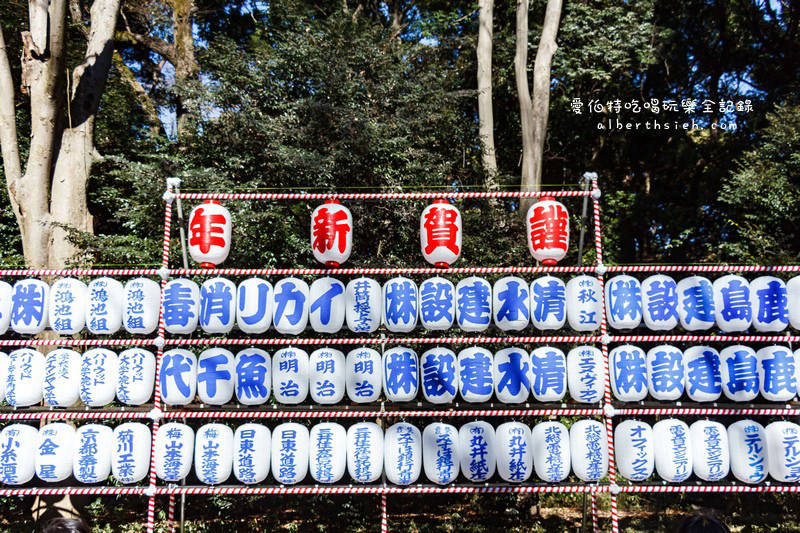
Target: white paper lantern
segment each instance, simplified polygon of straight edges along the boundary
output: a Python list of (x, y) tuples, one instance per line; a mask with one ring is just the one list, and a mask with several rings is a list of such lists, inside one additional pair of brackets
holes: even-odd
[(529, 250), (535, 260), (542, 262), (546, 266), (553, 266), (565, 256), (568, 248), (569, 240), (569, 215), (564, 205), (549, 196), (542, 196), (540, 200), (531, 205), (526, 214), (526, 233)]
[(345, 287), (343, 283), (331, 277), (323, 277), (315, 280), (310, 287), (310, 297), (309, 318), (312, 329), (317, 332), (324, 333), (336, 333), (342, 328), (345, 318)]
[(514, 276), (507, 276), (495, 282), (492, 293), (494, 298), (492, 302), (494, 322), (502, 331), (520, 331), (527, 327), (530, 321), (530, 295), (527, 281)]
[(66, 423), (50, 423), (40, 428), (35, 443), (35, 464), (36, 474), (39, 479), (48, 483), (53, 483), (66, 480), (73, 472), (73, 452), (75, 440), (75, 428)]
[(309, 434), (309, 470), (312, 477), (316, 482), (329, 484), (338, 482), (344, 475), (347, 459), (347, 438), (345, 429), (338, 423), (325, 422), (314, 425)]
[(166, 331), (171, 334), (191, 334), (197, 329), (201, 310), (200, 305), (200, 289), (194, 281), (188, 279), (179, 278), (168, 281), (165, 287), (162, 307), (165, 327)]
[(234, 433), (233, 446), (233, 472), (237, 480), (247, 485), (257, 484), (263, 482), (269, 474), (271, 454), (271, 434), (269, 428), (261, 424), (248, 423), (238, 427)]
[(727, 429), (721, 423), (707, 420), (701, 420), (693, 423), (690, 427), (690, 440), (692, 444), (693, 468), (694, 474), (702, 480), (712, 482), (719, 481), (728, 475), (730, 468), (730, 461)]
[(767, 439), (764, 427), (760, 423), (746, 419), (734, 422), (727, 428), (731, 473), (740, 481), (750, 484), (756, 484), (765, 480), (768, 474), (767, 445)]
[(559, 422), (543, 422), (536, 425), (532, 431), (532, 439), (534, 454), (534, 463), (536, 474), (541, 480), (552, 483), (561, 482), (568, 477), (570, 470), (570, 454), (571, 450), (568, 429)]
[(353, 218), (349, 209), (340, 204), (338, 200), (329, 199), (313, 211), (311, 219), (311, 240), (313, 253), (316, 260), (324, 264), (329, 268), (337, 268), (347, 260), (351, 254), (353, 237)]
[(50, 288), (49, 301), (49, 322), (51, 329), (61, 335), (73, 335), (82, 331), (84, 327), (86, 315), (85, 311), (87, 299), (87, 285), (76, 278), (63, 278), (56, 281)]
[(567, 378), (566, 359), (564, 353), (557, 348), (549, 346), (542, 346), (532, 351), (530, 356), (531, 362), (531, 391), (535, 399), (540, 402), (554, 402), (563, 400), (567, 390)]
[(655, 464), (658, 475), (664, 480), (671, 483), (677, 483), (685, 481), (692, 474), (693, 464), (692, 442), (689, 428), (685, 422), (674, 419), (666, 419), (655, 423), (653, 427), (653, 441), (659, 445), (655, 447)]
[(104, 348), (95, 348), (87, 351), (81, 356), (80, 373), (80, 400), (89, 407), (100, 407), (111, 403), (115, 398), (118, 376), (118, 356), (113, 352)]
[(800, 331), (800, 276), (796, 276), (789, 280), (786, 285), (787, 287), (788, 309), (789, 321), (793, 328)]
[(677, 284), (671, 277), (660, 274), (656, 274), (645, 279), (641, 285), (643, 319), (647, 328), (658, 331), (666, 331), (674, 329), (678, 323), (679, 317), (678, 312), (679, 302), (677, 290)]
[(275, 399), (281, 404), (298, 404), (304, 402), (308, 394), (309, 384), (309, 357), (307, 353), (299, 348), (289, 347), (276, 351), (272, 359), (272, 388)]
[(447, 268), (459, 259), (462, 248), (462, 218), (458, 209), (445, 199), (436, 199), (422, 211), (420, 222), (420, 243), (423, 256), (427, 262), (437, 267)]
[(647, 358), (648, 391), (654, 399), (661, 401), (671, 401), (676, 400), (682, 396), (685, 385), (685, 370), (682, 350), (670, 345), (660, 345), (648, 350)]
[(531, 384), (531, 357), (526, 351), (520, 348), (507, 348), (497, 352), (494, 357), (494, 366), (495, 390), (499, 401), (503, 403), (522, 403), (528, 400)]
[(506, 422), (496, 427), (495, 437), (497, 452), (497, 473), (505, 482), (520, 483), (527, 481), (533, 470), (533, 442), (530, 428), (525, 424), (518, 422)]
[(411, 401), (416, 397), (419, 385), (419, 362), (416, 352), (410, 348), (396, 347), (384, 352), (383, 356), (384, 394), (389, 401), (400, 402)]
[(750, 285), (750, 298), (752, 310), (753, 326), (757, 332), (776, 332), (783, 331), (788, 326), (789, 320), (788, 304), (789, 304), (787, 287), (784, 281), (773, 276), (762, 276), (751, 280)]
[(413, 331), (417, 324), (419, 304), (418, 288), (415, 282), (407, 278), (397, 277), (386, 282), (383, 287), (383, 316), (384, 324), (389, 331), (399, 333), (407, 333)]
[(189, 252), (193, 260), (199, 263), (201, 268), (213, 268), (226, 259), (229, 253), (231, 244), (232, 219), (228, 210), (215, 200), (207, 200), (201, 204), (194, 207), (189, 216)]
[(166, 405), (175, 406), (187, 405), (193, 401), (196, 394), (197, 379), (197, 360), (193, 353), (184, 349), (172, 349), (163, 353), (159, 378), (162, 400)]
[(40, 403), (43, 398), (43, 385), (45, 374), (45, 358), (40, 352), (27, 348), (23, 348), (9, 352), (8, 357), (7, 378), (5, 392), (6, 400), (11, 407), (26, 407)]
[(228, 279), (219, 277), (206, 280), (200, 287), (200, 312), (199, 325), (204, 332), (214, 334), (227, 334), (232, 330), (236, 316), (236, 297), (237, 289), (235, 283)]
[(368, 403), (378, 399), (383, 386), (382, 371), (382, 362), (380, 354), (375, 350), (368, 348), (360, 348), (349, 351), (346, 360), (346, 389), (348, 397), (354, 403)]
[(586, 275), (579, 275), (569, 280), (566, 285), (566, 304), (567, 318), (572, 329), (580, 332), (595, 331), (599, 328), (603, 310), (602, 296), (600, 284), (597, 278)]
[(631, 481), (644, 481), (652, 475), (655, 467), (655, 449), (653, 431), (650, 425), (639, 420), (627, 419), (616, 425), (614, 437), (615, 461), (619, 475)]
[(10, 325), (13, 306), (12, 303), (12, 298), (13, 290), (12, 286), (4, 281), (0, 281), (0, 335), (4, 335), (7, 331)]
[(0, 432), (0, 482), (4, 485), (19, 485), (27, 483), (34, 477), (37, 453), (32, 453), (31, 447), (38, 441), (38, 431), (35, 427), (24, 424), (12, 424), (3, 428)]
[(305, 478), (308, 471), (309, 453), (309, 432), (306, 427), (296, 423), (291, 422), (278, 425), (274, 430), (272, 437), (271, 461), (273, 474), (277, 482), (283, 484), (295, 484), (300, 482)]
[(362, 277), (349, 281), (345, 290), (345, 314), (348, 327), (351, 331), (362, 333), (370, 333), (376, 331), (382, 321), (382, 290), (380, 284), (374, 279)]
[(463, 400), (472, 403), (481, 403), (489, 401), (492, 397), (494, 392), (494, 365), (492, 353), (483, 347), (470, 347), (460, 351), (458, 355), (459, 391)]
[(384, 468), (387, 480), (395, 485), (408, 485), (417, 481), (422, 470), (422, 440), (420, 432), (415, 426), (404, 422), (400, 422), (388, 428), (385, 433), (384, 442)]
[(115, 427), (113, 431), (111, 465), (112, 474), (118, 482), (126, 484), (137, 483), (146, 477), (149, 472), (151, 453), (151, 433), (148, 426), (142, 423), (130, 422)]
[(457, 478), (460, 468), (458, 431), (453, 425), (437, 422), (427, 425), (422, 434), (423, 463), (425, 475), (430, 481), (439, 485), (445, 485), (451, 483)]
[(601, 351), (593, 346), (585, 345), (574, 348), (568, 352), (566, 359), (568, 386), (571, 398), (578, 403), (595, 403), (603, 399), (605, 379), (603, 356)]
[(429, 330), (445, 330), (451, 327), (455, 319), (456, 312), (455, 287), (450, 281), (440, 277), (434, 277), (423, 281), (419, 287), (420, 304), (419, 310), (421, 326)]
[(236, 322), (241, 331), (248, 334), (260, 334), (266, 332), (272, 324), (273, 312), (273, 285), (264, 279), (253, 277), (239, 283), (237, 293)]
[(273, 324), (278, 333), (286, 335), (296, 335), (302, 333), (308, 322), (308, 311), (310, 290), (308, 284), (297, 278), (291, 277), (282, 279), (275, 284), (273, 296), (274, 300), (273, 309)]
[(530, 310), (531, 322), (538, 330), (554, 330), (562, 328), (566, 321), (566, 288), (564, 283), (561, 279), (548, 275), (533, 281), (530, 286)]
[(7, 354), (3, 352), (0, 352), (0, 403), (4, 402), (6, 398), (6, 385), (8, 378), (8, 374), (9, 358)]
[(459, 431), (459, 440), (461, 468), (462, 473), (469, 481), (477, 483), (488, 481), (494, 475), (496, 468), (496, 445), (494, 428), (486, 421), (475, 421), (462, 425)]
[(234, 392), (235, 366), (235, 357), (229, 350), (218, 348), (213, 348), (201, 352), (198, 358), (197, 381), (197, 394), (201, 402), (208, 405), (223, 405), (231, 401)]
[(13, 287), (12, 294), (12, 310), (10, 319), (11, 329), (19, 334), (36, 335), (42, 332), (47, 325), (48, 320), (49, 294), (50, 287), (43, 281), (36, 279), (25, 279), (16, 282)]
[(642, 297), (641, 284), (637, 279), (627, 275), (618, 275), (610, 279), (605, 285), (605, 302), (608, 324), (612, 328), (620, 330), (630, 330), (639, 326), (643, 317), (642, 306)]
[(619, 400), (625, 402), (634, 402), (643, 400), (647, 395), (648, 391), (647, 360), (645, 352), (638, 347), (630, 345), (623, 345), (615, 348), (609, 353), (609, 365), (610, 379), (614, 396)]
[(781, 482), (800, 482), (800, 427), (796, 423), (785, 421), (775, 421), (766, 426), (765, 430), (767, 446), (767, 454), (770, 476), (775, 480)]
[(423, 394), (427, 401), (434, 404), (441, 404), (448, 403), (454, 400), (459, 387), (459, 374), (457, 370), (457, 361), (456, 356), (451, 350), (437, 346), (425, 352), (421, 357), (420, 363), (421, 367)]
[(688, 331), (699, 331), (711, 329), (715, 323), (714, 289), (711, 282), (707, 278), (699, 276), (690, 276), (677, 282), (678, 314), (681, 326)]
[(88, 484), (104, 482), (110, 474), (111, 470), (112, 449), (114, 445), (113, 432), (112, 428), (97, 424), (87, 424), (77, 429), (75, 436), (73, 463), (73, 475), (78, 482)]
[(747, 331), (752, 321), (753, 313), (751, 304), (750, 287), (746, 279), (736, 275), (727, 275), (719, 278), (713, 282), (715, 318), (720, 330), (726, 333)]
[(571, 460), (572, 469), (577, 477), (584, 482), (598, 482), (608, 474), (608, 453), (606, 429), (602, 423), (596, 420), (583, 419), (576, 422), (571, 426), (569, 432), (570, 438)]
[(235, 361), (236, 376), (235, 385), (236, 397), (240, 404), (247, 405), (260, 405), (266, 403), (271, 393), (272, 381), (271, 371), (272, 365), (270, 354), (259, 348), (248, 348), (238, 352)]
[(122, 326), (122, 319), (124, 303), (124, 286), (117, 280), (106, 277), (93, 279), (87, 286), (87, 298), (85, 323), (89, 333), (96, 335), (110, 335), (116, 333)]
[(758, 356), (752, 348), (742, 345), (735, 345), (724, 348), (720, 353), (720, 370), (723, 392), (728, 399), (739, 402), (751, 401), (757, 397), (760, 387)]
[(45, 358), (45, 369), (43, 393), (43, 398), (46, 404), (55, 407), (71, 407), (79, 400), (80, 373), (81, 357), (78, 352), (68, 349), (59, 348), (49, 352)]
[(800, 372), (800, 362), (793, 351), (784, 346), (767, 346), (757, 351), (758, 365), (758, 373), (760, 385), (760, 391), (763, 398), (769, 401), (776, 401), (787, 402), (797, 396), (798, 388), (798, 372)]
[(195, 443), (194, 466), (196, 475), (201, 483), (209, 485), (215, 485), (223, 483), (230, 477), (233, 468), (234, 438), (232, 429), (226, 425), (217, 423), (202, 425), (197, 431)]
[(154, 457), (156, 475), (161, 479), (169, 483), (178, 483), (187, 476), (191, 469), (194, 452), (194, 441), (195, 435), (193, 429), (186, 424), (171, 422), (159, 427), (156, 435)]
[(716, 401), (722, 395), (722, 389), (720, 365), (720, 353), (715, 349), (708, 346), (691, 346), (684, 351), (684, 359), (686, 378), (686, 392), (690, 399), (699, 402), (709, 402)]
[(376, 424), (372, 422), (359, 422), (349, 427), (347, 431), (347, 439), (346, 448), (348, 473), (353, 480), (359, 483), (371, 483), (380, 478), (383, 470), (383, 462), (384, 442), (382, 429)]
[(159, 284), (149, 278), (136, 278), (127, 282), (124, 287), (123, 325), (128, 332), (134, 334), (148, 335), (154, 332), (158, 326), (161, 291)]
[(478, 332), (487, 330), (492, 318), (492, 286), (485, 279), (473, 276), (461, 280), (456, 286), (456, 320), (461, 330), (468, 332)]
[(311, 397), (313, 401), (319, 404), (331, 405), (340, 402), (344, 396), (346, 387), (345, 355), (339, 350), (328, 348), (323, 348), (312, 352), (309, 358), (309, 384)]
[(118, 374), (116, 390), (116, 396), (119, 401), (128, 405), (141, 405), (149, 401), (153, 393), (155, 378), (155, 371), (156, 363), (154, 353), (137, 347), (123, 351), (118, 356)]

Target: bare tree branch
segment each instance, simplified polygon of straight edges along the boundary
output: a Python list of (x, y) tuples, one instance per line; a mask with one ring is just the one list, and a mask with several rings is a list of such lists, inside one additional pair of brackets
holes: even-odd
[(175, 49), (173, 45), (156, 37), (134, 33), (129, 30), (116, 32), (114, 38), (118, 41), (141, 45), (164, 58), (169, 62), (174, 64), (175, 58)]
[(482, 147), (482, 160), (484, 169), (486, 173), (486, 184), (489, 189), (497, 189), (497, 165), (495, 151), (492, 94), (492, 48), (493, 26), (493, 0), (479, 0), (479, 28), (477, 48), (477, 72), (478, 94), (479, 130)]
[(21, 164), (16, 123), (16, 115), (14, 101), (14, 85), (3, 32), (0, 25), (0, 149), (2, 149), (2, 155), (4, 171), (10, 194), (16, 189), (16, 184), (22, 175)]

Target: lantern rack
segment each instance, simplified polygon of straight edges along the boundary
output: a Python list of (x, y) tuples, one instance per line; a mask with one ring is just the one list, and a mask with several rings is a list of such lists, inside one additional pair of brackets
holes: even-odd
[[(41, 495), (127, 495), (148, 497), (147, 532), (155, 528), (155, 504), (157, 496), (169, 496), (167, 528), (174, 529), (175, 495), (243, 494), (248, 495), (369, 494), (381, 495), (381, 531), (389, 529), (385, 498), (390, 494), (557, 493), (582, 493), (591, 495), (592, 527), (598, 531), (597, 493), (609, 493), (611, 505), (611, 530), (619, 532), (617, 500), (620, 493), (771, 492), (800, 492), (800, 486), (766, 482), (756, 486), (733, 483), (633, 484), (617, 483), (613, 441), (613, 418), (619, 416), (799, 416), (800, 404), (785, 403), (783, 407), (737, 406), (715, 403), (710, 407), (683, 406), (677, 401), (669, 407), (651, 403), (625, 404), (613, 401), (608, 366), (608, 344), (628, 342), (759, 342), (781, 343), (800, 342), (800, 335), (608, 335), (605, 308), (603, 304), (599, 334), (564, 336), (363, 337), (337, 338), (167, 338), (162, 308), (156, 338), (102, 339), (0, 339), (0, 346), (155, 346), (158, 376), (165, 346), (242, 345), (381, 345), (586, 343), (601, 345), (605, 378), (603, 400), (598, 408), (576, 407), (571, 404), (522, 404), (514, 408), (486, 408), (486, 404), (447, 407), (419, 402), (386, 406), (287, 406), (238, 407), (194, 406), (174, 410), (162, 404), (160, 382), (156, 378), (152, 405), (94, 409), (0, 408), (0, 420), (88, 420), (93, 419), (150, 420), (152, 439), (149, 477), (147, 486), (125, 486), (29, 487), (0, 489), (1, 497)], [(588, 173), (584, 175), (592, 190), (455, 192), (323, 193), (180, 193), (178, 178), (167, 179), (161, 267), (144, 269), (127, 268), (67, 269), (0, 269), (0, 277), (99, 276), (143, 276), (160, 277), (162, 295), (169, 276), (222, 276), (419, 275), (577, 273), (594, 274), (600, 283), (600, 297), (604, 299), (604, 275), (610, 273), (678, 272), (695, 273), (779, 273), (800, 272), (800, 265), (603, 265), (600, 217), (600, 193), (596, 174)], [(155, 438), (162, 419), (275, 419), (509, 417), (559, 417), (563, 416), (603, 417), (605, 423), (608, 448), (608, 482), (592, 483), (460, 484), (441, 486), (418, 484), (402, 487), (383, 484), (318, 486), (198, 486), (158, 485), (155, 470)], [(275, 201), (318, 200), (365, 200), (496, 199), (538, 198), (542, 196), (592, 199), (596, 263), (589, 266), (502, 266), (429, 268), (169, 268), (173, 200)]]

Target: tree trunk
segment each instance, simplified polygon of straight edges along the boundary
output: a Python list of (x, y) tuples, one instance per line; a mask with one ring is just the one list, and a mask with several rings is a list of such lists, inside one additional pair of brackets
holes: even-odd
[[(556, 39), (560, 19), (562, 0), (548, 0), (546, 8), (542, 32), (535, 60), (533, 78), (533, 98), (531, 98), (527, 77), (528, 19), (528, 0), (517, 0), (515, 74), (520, 110), (522, 133), (522, 154), (521, 191), (537, 191), (541, 190), (544, 144), (548, 120), (552, 58), (557, 48)], [(533, 200), (527, 199), (521, 202), (521, 215), (525, 215)]]
[(479, 130), (482, 148), (482, 163), (486, 174), (485, 181), (487, 189), (492, 190), (498, 188), (497, 175), (497, 167), (494, 138), (494, 131), (492, 96), (492, 46), (493, 24), (493, 0), (479, 0), (479, 28), (477, 48), (477, 71)]
[(176, 104), (176, 120), (178, 140), (191, 133), (191, 115), (186, 108), (183, 97), (180, 93), (183, 89), (182, 84), (195, 78), (199, 71), (194, 54), (193, 25), (193, 16), (196, 9), (194, 0), (173, 0), (173, 26), (174, 48), (174, 64), (176, 80), (179, 92)]

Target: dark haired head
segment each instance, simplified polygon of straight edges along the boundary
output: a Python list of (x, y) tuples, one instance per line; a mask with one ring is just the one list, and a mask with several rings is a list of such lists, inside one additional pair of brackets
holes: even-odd
[(677, 533), (731, 533), (726, 524), (712, 514), (704, 513), (699, 513), (685, 518), (677, 529)]
[(90, 533), (91, 531), (87, 524), (83, 520), (72, 518), (59, 517), (49, 520), (44, 526), (41, 531), (43, 533)]

